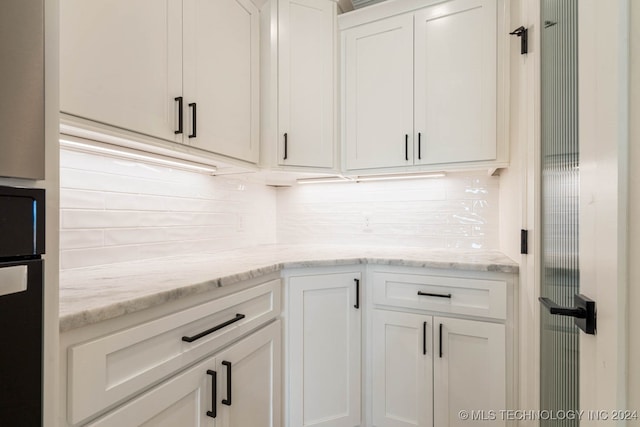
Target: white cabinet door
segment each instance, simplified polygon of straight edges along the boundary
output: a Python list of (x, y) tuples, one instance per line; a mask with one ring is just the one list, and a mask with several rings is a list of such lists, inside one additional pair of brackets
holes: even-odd
[(496, 89), (497, 9), (495, 0), (454, 0), (425, 9), (415, 14), (415, 124), (416, 140), (416, 164), (425, 164), (496, 160)]
[(216, 421), (211, 416), (212, 406), (211, 392), (214, 387), (212, 375), (207, 373), (216, 367), (215, 358), (209, 358), (184, 372), (177, 375), (146, 393), (93, 422), (86, 427), (213, 427)]
[(218, 426), (227, 427), (281, 427), (281, 349), (281, 322), (277, 321), (258, 331), (217, 355), (218, 389)]
[(309, 167), (332, 168), (334, 159), (334, 44), (336, 3), (328, 0), (280, 0), (278, 4), (279, 74), (279, 100), (278, 164), (283, 165)]
[(326, 427), (352, 427), (360, 425), (361, 403), (360, 391), (361, 373), (361, 313), (358, 296), (360, 272), (293, 277), (289, 278), (289, 382), (290, 426), (301, 427), (309, 426)]
[(182, 137), (173, 133), (177, 128), (177, 103), (174, 99), (182, 95), (182, 25), (181, 0), (141, 0), (133, 2), (126, 0), (61, 0), (60, 5), (60, 105), (61, 112), (168, 140), (179, 141)]
[(433, 391), (432, 370), (433, 356), (432, 333), (433, 321), (431, 316), (394, 312), (374, 309), (373, 318), (372, 373), (373, 377), (372, 403), (373, 407), (373, 427), (433, 427)]
[(459, 417), (460, 411), (496, 411), (497, 420), (491, 421), (491, 425), (505, 425), (498, 412), (506, 407), (506, 368), (505, 325), (450, 318), (433, 317), (435, 346), (434, 367), (434, 426), (469, 426), (471, 421)]
[(413, 164), (413, 15), (409, 14), (378, 21), (351, 29), (343, 33), (343, 81), (344, 89), (343, 140), (346, 147), (346, 170), (401, 166)]
[(259, 145), (259, 11), (250, 0), (184, 0), (184, 61), (185, 139), (190, 145), (209, 151), (254, 163), (258, 161)]

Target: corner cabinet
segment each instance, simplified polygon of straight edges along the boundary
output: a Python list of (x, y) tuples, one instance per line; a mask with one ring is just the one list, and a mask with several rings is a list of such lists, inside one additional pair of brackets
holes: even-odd
[(315, 426), (320, 427), (350, 427), (359, 426), (361, 422), (361, 334), (362, 324), (361, 271), (355, 268), (345, 270), (331, 269), (323, 270), (293, 271), (287, 273), (287, 312), (288, 338), (287, 349), (288, 371), (287, 391), (289, 410), (288, 426), (295, 427)]
[(342, 52), (342, 133), (344, 160), (343, 166), (347, 171), (386, 170), (406, 170), (407, 165), (416, 170), (468, 168), (494, 165), (505, 166), (508, 159), (504, 112), (507, 93), (502, 83), (505, 73), (504, 35), (505, 21), (504, 2), (500, 0), (453, 0), (443, 3), (425, 1), (422, 9), (401, 9), (410, 6), (415, 8), (416, 2), (394, 2), (372, 11), (353, 12), (340, 17)]
[(337, 6), (334, 0), (270, 0), (261, 8), (262, 56), (262, 68), (263, 118), (261, 164), (272, 169), (288, 169), (330, 171), (336, 168), (336, 66), (336, 24)]
[(122, 0), (100, 0), (88, 2), (79, 0), (60, 0), (60, 76), (60, 93), (61, 111), (73, 120), (74, 117), (180, 144), (257, 164), (259, 149), (259, 10), (250, 0), (144, 0), (133, 2)]

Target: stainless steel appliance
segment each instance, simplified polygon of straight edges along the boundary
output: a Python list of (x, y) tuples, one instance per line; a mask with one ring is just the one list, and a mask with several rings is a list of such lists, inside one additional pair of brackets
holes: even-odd
[(43, 302), (43, 261), (41, 257), (45, 251), (45, 189), (4, 187), (0, 185), (0, 392), (0, 426), (23, 427), (42, 426)]

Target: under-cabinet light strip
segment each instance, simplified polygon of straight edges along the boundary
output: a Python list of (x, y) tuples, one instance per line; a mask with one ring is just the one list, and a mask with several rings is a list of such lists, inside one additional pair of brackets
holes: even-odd
[(177, 160), (165, 158), (148, 153), (139, 153), (129, 149), (107, 145), (102, 143), (84, 142), (60, 139), (60, 146), (64, 148), (82, 152), (105, 155), (111, 157), (129, 160), (133, 160), (151, 164), (206, 174), (214, 174), (218, 169), (214, 166), (195, 163), (182, 160)]
[(437, 178), (445, 177), (447, 175), (443, 172), (431, 172), (427, 173), (423, 172), (417, 173), (394, 174), (384, 175), (354, 176), (351, 177), (339, 176), (311, 178), (303, 178), (297, 179), (297, 184), (310, 184), (333, 183), (344, 183), (353, 182), (351, 183), (364, 182), (395, 180), (422, 179)]

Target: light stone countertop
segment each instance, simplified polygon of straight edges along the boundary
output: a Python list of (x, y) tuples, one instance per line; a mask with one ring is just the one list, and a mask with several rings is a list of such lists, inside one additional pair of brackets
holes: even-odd
[(190, 295), (201, 293), (288, 268), (296, 268), (362, 264), (371, 264), (473, 271), (489, 271), (509, 273), (518, 273), (518, 264), (498, 251), (480, 251), (430, 250), (412, 247), (332, 246), (327, 245), (268, 245), (233, 250), (123, 263), (61, 271), (60, 278), (60, 331), (63, 332), (163, 304)]

